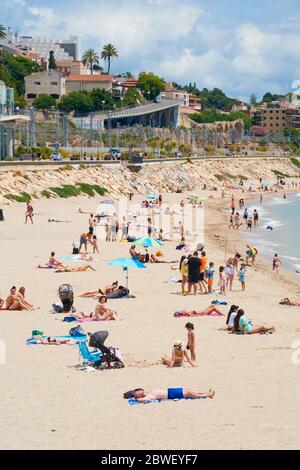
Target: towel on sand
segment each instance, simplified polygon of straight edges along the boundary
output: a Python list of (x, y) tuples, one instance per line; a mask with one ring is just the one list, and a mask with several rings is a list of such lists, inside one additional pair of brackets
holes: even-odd
[[(132, 405), (136, 405), (154, 403), (160, 403), (164, 401), (179, 401), (178, 399), (172, 400), (166, 400), (168, 399), (162, 400), (152, 400), (141, 402), (138, 401), (134, 398), (129, 398), (128, 401), (129, 404)], [(197, 398), (192, 400), (199, 400), (206, 399), (206, 397), (201, 397)], [(180, 400), (191, 400), (190, 398), (183, 398)]]

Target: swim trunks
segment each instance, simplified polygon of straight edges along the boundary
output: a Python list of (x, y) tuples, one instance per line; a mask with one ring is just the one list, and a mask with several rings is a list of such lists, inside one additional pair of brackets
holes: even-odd
[(168, 391), (168, 399), (172, 400), (177, 399), (182, 399), (184, 398), (183, 393), (183, 388), (168, 388), (167, 393)]

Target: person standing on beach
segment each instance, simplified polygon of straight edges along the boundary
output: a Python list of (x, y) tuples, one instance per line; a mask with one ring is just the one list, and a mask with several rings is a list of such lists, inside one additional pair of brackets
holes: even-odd
[(229, 286), (229, 290), (232, 291), (233, 282), (235, 273), (236, 268), (237, 270), (239, 259), (240, 261), (241, 255), (238, 253), (236, 253), (235, 256), (228, 259), (226, 265), (225, 269), (225, 273), (227, 277), (226, 287), (228, 288)]
[(246, 266), (243, 262), (240, 267), (239, 276), (239, 281), (241, 282), (242, 290), (243, 291), (245, 291), (245, 280), (246, 270)]
[(225, 270), (224, 266), (220, 266), (219, 269), (219, 282), (220, 294), (226, 295), (226, 277)]
[(258, 213), (256, 209), (254, 209), (253, 215), (254, 227), (255, 229), (258, 225), (258, 222), (259, 218)]
[(235, 201), (234, 196), (232, 196), (231, 203), (231, 211), (232, 215), (234, 214), (235, 210)]
[(215, 273), (214, 266), (214, 262), (210, 262), (208, 267), (206, 268), (205, 273), (205, 277), (207, 282), (208, 288), (208, 294), (211, 294), (213, 291), (212, 287), (213, 289), (214, 273)]
[(190, 352), (191, 360), (194, 364), (196, 362), (196, 358), (195, 341), (194, 324), (190, 322), (188, 322), (187, 324), (186, 322), (185, 328), (186, 328), (188, 333), (187, 334), (188, 337), (186, 349)]
[(252, 217), (250, 217), (247, 221), (247, 226), (246, 230), (250, 230), (251, 233), (252, 229)]
[(33, 207), (30, 202), (27, 202), (27, 205), (25, 215), (25, 224), (27, 224), (28, 219), (28, 217), (33, 225)]
[(278, 274), (279, 274), (279, 270), (281, 265), (281, 261), (278, 254), (275, 254), (273, 260), (273, 271), (274, 271)]
[(188, 280), (189, 286), (188, 293), (190, 293), (193, 287), (194, 293), (194, 295), (196, 295), (200, 279), (200, 274), (201, 262), (198, 256), (198, 252), (196, 251), (195, 251), (188, 261)]
[(200, 293), (204, 292), (206, 295), (208, 292), (206, 286), (206, 282), (204, 274), (205, 273), (205, 269), (207, 264), (206, 253), (207, 252), (203, 251), (202, 250), (200, 259), (201, 263), (200, 270), (199, 285)]

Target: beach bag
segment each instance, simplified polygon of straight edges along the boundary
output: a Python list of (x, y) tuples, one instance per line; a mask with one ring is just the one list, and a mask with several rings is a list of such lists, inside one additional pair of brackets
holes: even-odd
[(79, 254), (79, 248), (74, 246), (72, 252), (72, 254)]
[(76, 322), (77, 320), (77, 318), (72, 316), (66, 316), (65, 318), (64, 316), (63, 322)]
[(59, 296), (61, 301), (66, 300), (71, 300), (73, 297), (73, 290), (71, 285), (69, 284), (63, 284), (59, 286)]
[(79, 325), (75, 327), (74, 327), (69, 330), (69, 335), (72, 336), (86, 336), (86, 334), (80, 325)]
[(62, 313), (64, 310), (62, 306), (57, 303), (53, 303), (52, 305), (53, 309), (56, 313)]

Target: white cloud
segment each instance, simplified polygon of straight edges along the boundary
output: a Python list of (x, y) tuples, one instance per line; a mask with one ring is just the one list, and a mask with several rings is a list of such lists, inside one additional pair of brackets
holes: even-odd
[(181, 83), (196, 82), (199, 87), (219, 87), (234, 95), (245, 96), (255, 91), (259, 94), (269, 90), (275, 92), (284, 92), (292, 81), (300, 78), (300, 36), (295, 27), (298, 23), (299, 17), (282, 16), (282, 27), (271, 25), (260, 26), (249, 22), (236, 22), (232, 29), (216, 23), (213, 16), (209, 12), (209, 2), (203, 2), (206, 6), (205, 10), (199, 6), (202, 2), (189, 0), (110, 0), (110, 4), (107, 0), (77, 0), (61, 2), (55, 9), (50, 7), (49, 3), (36, 0), (1, 0), (1, 5), (5, 4), (4, 14), (9, 20), (11, 27), (13, 18), (24, 26), (20, 32), (59, 38), (77, 35), (81, 38), (82, 49), (93, 47), (100, 52), (104, 43), (111, 42), (116, 45), (119, 52), (119, 58), (114, 65), (114, 70), (129, 70), (136, 72), (143, 70), (153, 71), (168, 80), (178, 81)]

